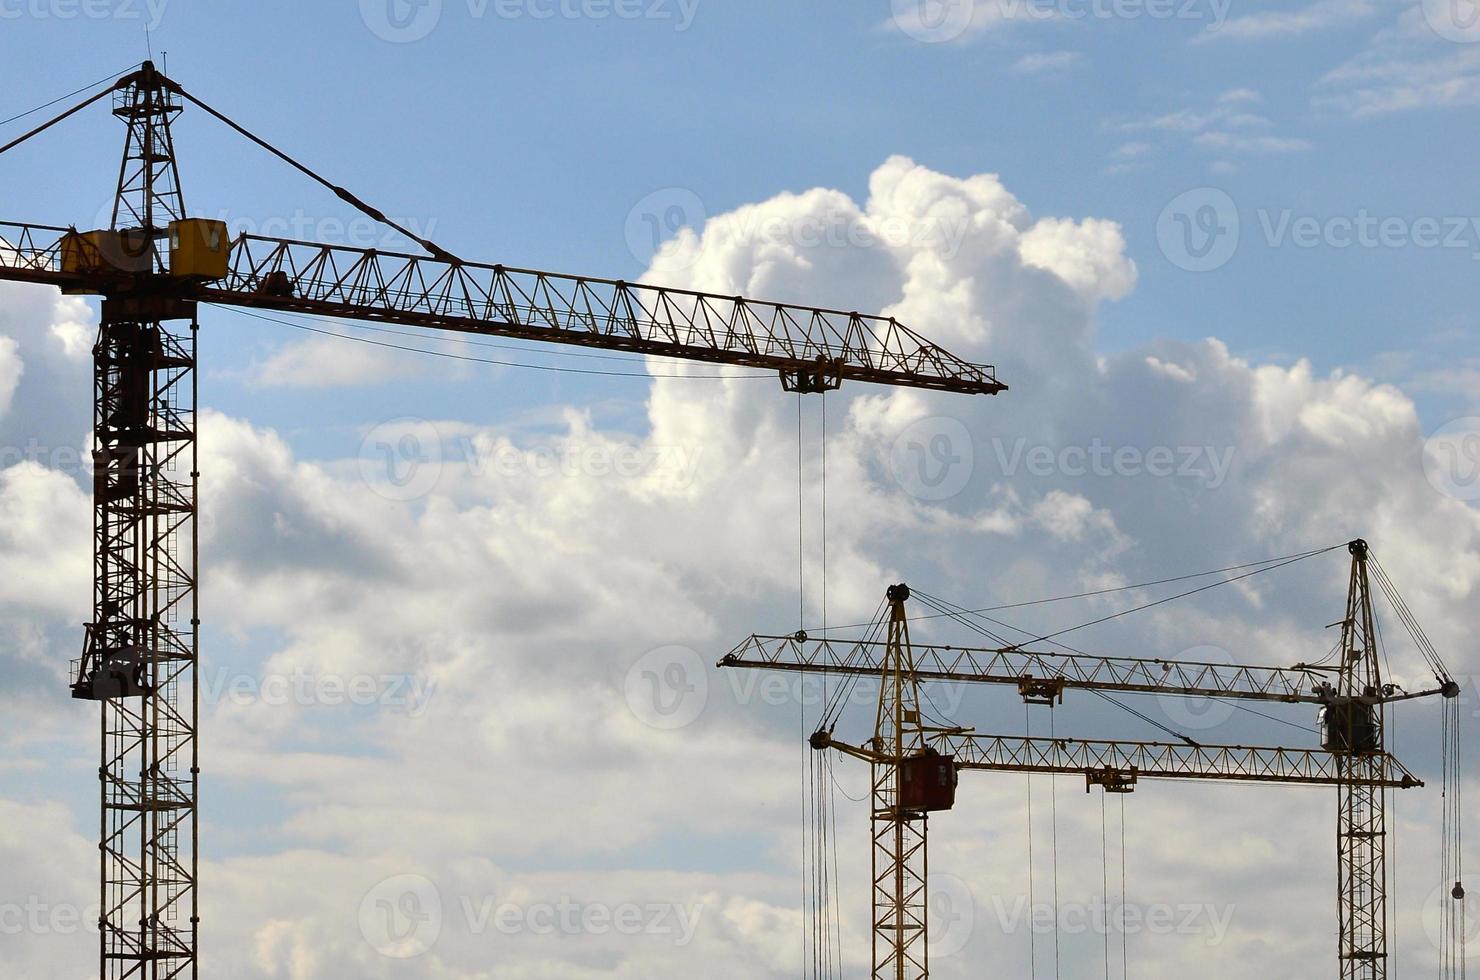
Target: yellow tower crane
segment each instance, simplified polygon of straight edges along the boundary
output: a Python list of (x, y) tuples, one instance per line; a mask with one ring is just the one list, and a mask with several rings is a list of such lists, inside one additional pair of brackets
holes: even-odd
[[(0, 222), (0, 280), (54, 286), (66, 293), (101, 296), (102, 314), (94, 352), (94, 608), (81, 659), (72, 668), (72, 695), (100, 704), (100, 976), (106, 979), (196, 977), (199, 969), (197, 674), (201, 617), (197, 599), (196, 342), (199, 304), (382, 323), (776, 371), (786, 391), (825, 392), (848, 380), (970, 394), (1004, 392), (992, 367), (959, 359), (892, 318), (468, 261), (388, 220), (385, 215), (227, 118), (148, 62), (0, 149), (2, 155), (95, 104), (106, 103), (126, 130), (110, 227), (101, 229)], [(426, 251), (420, 256), (250, 235), (230, 236), (225, 223), (193, 217), (186, 209), (171, 126), (187, 105), (207, 114), (370, 217), (398, 230)]]
[[(1461, 691), (1419, 630), (1416, 636), (1435, 675), (1435, 687), (1408, 693), (1383, 679), (1370, 585), (1372, 557), (1365, 540), (1346, 544), (1351, 560), (1348, 596), (1335, 666), (1263, 667), (1029, 650), (1021, 643), (986, 649), (911, 643), (906, 605), (912, 591), (903, 584), (888, 587), (885, 639), (844, 640), (799, 634), (750, 636), (720, 661), (720, 667), (824, 674), (839, 678), (882, 678), (873, 738), (854, 745), (835, 737), (828, 718), (809, 740), (813, 750), (835, 750), (871, 766), (873, 977), (877, 980), (924, 980), (928, 975), (927, 828), (930, 814), (954, 808), (958, 771), (1076, 774), (1108, 793), (1130, 793), (1144, 779), (1210, 780), (1336, 787), (1339, 802), (1337, 836), (1340, 976), (1345, 980), (1383, 980), (1389, 975), (1387, 863), (1383, 790), (1419, 788), (1423, 783), (1385, 750), (1386, 712), (1396, 702), (1438, 696), (1454, 701)], [(973, 728), (926, 725), (919, 698), (920, 681), (1012, 685), (1029, 704), (1053, 704), (1069, 690), (1233, 699), (1320, 706), (1323, 722), (1321, 747), (1301, 748), (1042, 738), (979, 734)], [(1263, 564), (1261, 572), (1336, 549), (1328, 548)], [(1378, 565), (1380, 583), (1397, 605), (1402, 601)], [(954, 616), (948, 604), (931, 599), (931, 608)], [(1405, 606), (1398, 605), (1406, 626), (1412, 622)]]

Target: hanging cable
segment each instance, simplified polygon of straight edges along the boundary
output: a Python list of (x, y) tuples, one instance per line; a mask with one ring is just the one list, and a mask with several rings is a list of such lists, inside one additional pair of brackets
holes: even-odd
[(334, 184), (265, 140), (257, 136), (183, 89), (176, 85), (175, 89), (181, 96), (249, 141), (270, 153), (333, 193), (340, 199), (372, 219), (393, 229), (419, 245), (437, 260), (453, 264), (461, 264), (462, 260), (433, 242), (410, 231), (344, 188)]
[[(105, 98), (113, 92), (114, 88), (110, 86), (48, 121), (0, 147), (1, 155), (48, 130), (74, 115)], [(22, 116), (31, 114), (26, 112)]]
[[(832, 865), (832, 885), (829, 891), (830, 895), (842, 895), (839, 881), (835, 798), (832, 794), (837, 785), (833, 773), (833, 756), (829, 752), (825, 757), (826, 767), (830, 783), (829, 798), (829, 813), (831, 822), (829, 851)], [(836, 899), (831, 902), (833, 913), (834, 954), (838, 975), (842, 975), (843, 959), (841, 908), (842, 904), (840, 899)]]
[(821, 547), (822, 562), (821, 571), (821, 601), (822, 635), (826, 640), (828, 630), (827, 583), (828, 574), (827, 535), (828, 500), (828, 441), (827, 394), (825, 389), (821, 394), (821, 463), (822, 502), (821, 525), (822, 536)]
[(1102, 813), (1101, 841), (1102, 849), (1102, 892), (1101, 896), (1104, 918), (1102, 925), (1104, 944), (1104, 972), (1105, 980), (1110, 980), (1110, 908), (1108, 874), (1109, 858), (1107, 840), (1107, 826), (1108, 791), (1101, 790)]
[(1121, 896), (1120, 925), (1122, 952), (1122, 980), (1128, 980), (1128, 933), (1126, 921), (1127, 909), (1127, 884), (1125, 829), (1125, 794), (1121, 794), (1120, 799), (1121, 867)]
[[(1025, 772), (1027, 806), (1028, 830), (1028, 884), (1029, 900), (1027, 921), (1030, 941), (1030, 980), (1036, 977), (1036, 907), (1034, 891), (1035, 869), (1033, 842), (1033, 817), (1032, 772)], [(1031, 743), (1031, 706), (1025, 701), (1025, 736)]]
[(1074, 626), (1032, 638), (1009, 647), (1009, 651), (1020, 649), (1024, 643), (1042, 641), (1097, 625), (1223, 586), (1260, 574), (1278, 569), (1312, 557), (1330, 552), (1341, 546), (1332, 547), (1309, 552), (1284, 560), (1276, 564), (1250, 571), (1194, 589), (1123, 610)]
[[(928, 594), (916, 589), (913, 593), (927, 606), (941, 611), (939, 615), (948, 616), (1005, 648), (1010, 644), (1007, 639), (968, 618), (972, 612), (946, 600)], [(1198, 696), (1198, 700), (1214, 701), (1256, 716), (1308, 732), (1317, 733), (1317, 729), (1268, 714), (1247, 706), (1234, 699), (1211, 696)], [(1098, 691), (1092, 691), (1113, 704), (1191, 745), (1196, 746), (1187, 736), (1151, 719), (1125, 704)], [(1032, 635), (1029, 631), (989, 617), (982, 617), (996, 625), (1027, 636)], [(1087, 657), (1096, 656), (1059, 640), (1053, 643), (1071, 653)]]
[[(836, 688), (830, 700), (826, 703), (819, 729), (831, 731), (835, 725), (838, 717), (846, 706), (857, 683), (865, 674), (860, 671), (846, 675), (842, 683)], [(855, 645), (841, 666), (846, 668), (853, 664), (855, 656), (863, 659), (869, 646), (876, 642), (877, 638), (885, 629), (888, 615), (887, 600), (881, 600), (876, 608), (875, 617), (863, 639)]]
[(111, 83), (121, 76), (130, 72), (139, 67), (140, 63), (135, 63), (122, 70), (30, 109), (0, 121), (0, 126), (4, 126), (22, 119), (44, 110), (73, 97), (92, 90), (102, 85)]
[(249, 310), (208, 302), (212, 307), (233, 313), (336, 339), (355, 342), (383, 348), (467, 362), (556, 373), (611, 377), (646, 378), (662, 378), (680, 380), (719, 380), (759, 378), (764, 375), (725, 375), (611, 371), (586, 368), (574, 368), (477, 357), (468, 355), (392, 343), (316, 327), (283, 319)]
[(1091, 693), (1147, 723), (1180, 740), (1189, 746), (1196, 748), (1200, 744), (1189, 736), (1158, 721), (1142, 712), (1098, 689), (1090, 689)]
[[(1150, 581), (1033, 600), (989, 606), (976, 609), (963, 609), (963, 613), (978, 614), (1015, 609), (1137, 590), (1249, 569), (1315, 556), (1345, 546), (1340, 544), (1331, 548), (1299, 553)], [(908, 618), (912, 622), (940, 618), (953, 613), (939, 613), (934, 615), (914, 616)], [(860, 628), (870, 624), (862, 622), (836, 628), (845, 629)]]
[[(1050, 775), (1051, 791), (1051, 819), (1053, 851), (1052, 855), (1053, 889), (1053, 923), (1055, 980), (1061, 980), (1061, 959), (1059, 929), (1059, 882), (1056, 792), (1057, 772)], [(1055, 708), (1051, 703), (1049, 707), (1051, 740), (1056, 741)]]
[(799, 610), (798, 629), (799, 635), (805, 632), (805, 572), (804, 561), (805, 551), (804, 528), (804, 511), (803, 428), (803, 397), (800, 390), (797, 394), (797, 462), (796, 466), (798, 510), (798, 604)]

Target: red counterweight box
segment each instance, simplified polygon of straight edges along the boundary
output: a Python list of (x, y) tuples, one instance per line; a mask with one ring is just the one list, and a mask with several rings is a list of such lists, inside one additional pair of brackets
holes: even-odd
[(933, 749), (927, 749), (920, 755), (904, 759), (900, 764), (900, 808), (927, 812), (950, 810), (954, 806), (957, 781), (957, 771), (953, 756), (943, 756)]

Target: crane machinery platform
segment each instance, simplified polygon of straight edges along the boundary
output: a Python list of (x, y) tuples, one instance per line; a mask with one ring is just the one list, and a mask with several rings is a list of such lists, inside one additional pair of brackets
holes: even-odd
[[(1342, 980), (1383, 980), (1390, 974), (1387, 824), (1383, 793), (1425, 785), (1386, 750), (1387, 713), (1396, 703), (1440, 696), (1451, 712), (1461, 691), (1363, 539), (1345, 544), (1350, 560), (1346, 605), (1332, 663), (1278, 667), (1093, 655), (1052, 641), (1063, 634), (1167, 601), (1163, 599), (1078, 626), (1011, 643), (979, 624), (1008, 625), (898, 583), (887, 588), (883, 616), (861, 640), (797, 634), (750, 636), (720, 660), (719, 667), (826, 675), (839, 681), (809, 742), (817, 752), (833, 751), (869, 764), (872, 838), (872, 976), (877, 980), (923, 980), (929, 976), (927, 865), (929, 817), (956, 807), (958, 774), (971, 771), (1081, 775), (1088, 790), (1130, 794), (1145, 780), (1170, 779), (1335, 787), (1337, 794), (1338, 961)], [(1012, 686), (1027, 704), (1053, 706), (1069, 691), (1202, 698), (1317, 706), (1321, 716), (1321, 745), (1307, 748), (1203, 744), (1183, 735), (1180, 742), (1110, 741), (983, 734), (970, 727), (930, 722), (919, 689), (927, 681)], [(1435, 675), (1433, 686), (1409, 692), (1385, 677), (1371, 582), (1376, 578)], [(954, 618), (1002, 642), (991, 649), (911, 642), (906, 604), (917, 597), (938, 617)], [(838, 716), (859, 678), (878, 678), (880, 683), (873, 736), (851, 743), (835, 736)], [(1340, 545), (1238, 568), (1257, 568), (1217, 582), (1222, 585), (1340, 549)], [(1446, 758), (1446, 781), (1455, 777), (1457, 761)], [(1453, 897), (1463, 906), (1463, 886), (1456, 882)]]
[[(92, 106), (105, 102), (126, 130), (110, 224), (103, 229), (0, 221), (0, 280), (56, 287), (66, 294), (102, 297), (94, 357), (93, 536), (94, 601), (81, 656), (71, 667), (71, 695), (100, 705), (99, 976), (105, 979), (197, 977), (200, 935), (198, 799), (201, 759), (196, 737), (201, 616), (198, 598), (197, 340), (200, 304), (473, 334), (775, 371), (788, 392), (826, 392), (848, 380), (965, 394), (1004, 392), (993, 368), (957, 357), (890, 317), (469, 261), (414, 233), (197, 98), (149, 61), (1, 148), (5, 154)], [(187, 211), (171, 126), (188, 107), (200, 111), (426, 251), (420, 255), (243, 234)]]

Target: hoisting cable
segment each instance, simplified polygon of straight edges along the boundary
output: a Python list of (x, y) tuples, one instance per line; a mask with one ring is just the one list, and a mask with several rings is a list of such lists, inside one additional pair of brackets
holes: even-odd
[[(51, 128), (112, 94), (117, 89), (116, 85), (108, 87), (23, 135), (0, 147), (0, 154), (3, 154)], [(16, 118), (21, 118), (31, 113), (24, 113)]]
[(797, 394), (797, 461), (796, 465), (798, 510), (798, 633), (805, 633), (805, 578), (804, 501), (803, 438), (803, 396), (800, 390)]
[[(1056, 791), (1058, 773), (1050, 774), (1051, 794), (1052, 858), (1053, 888), (1053, 923), (1055, 980), (1061, 980), (1061, 970), (1059, 924), (1059, 881)], [(1055, 707), (1050, 703), (1049, 708), (1051, 741), (1056, 741)]]
[(276, 147), (254, 134), (172, 82), (179, 95), (245, 138), (278, 158), (333, 193), (340, 199), (374, 220), (388, 226), (422, 247), (435, 259), (454, 265), (463, 264), (461, 259), (440, 246), (402, 226), (346, 189), (334, 184)]
[(1109, 855), (1107, 841), (1107, 825), (1108, 791), (1101, 790), (1102, 813), (1101, 841), (1102, 849), (1102, 905), (1104, 912), (1104, 920), (1102, 924), (1104, 943), (1104, 972), (1105, 980), (1110, 980), (1110, 907), (1108, 877)]
[(1430, 668), (1441, 683), (1453, 680), (1442, 658), (1376, 557), (1369, 552), (1369, 562), (1373, 575)]
[[(821, 600), (822, 634), (825, 641), (828, 634), (827, 582), (828, 570), (827, 536), (828, 499), (827, 492), (828, 434), (827, 421), (827, 393), (825, 389), (821, 393), (821, 466), (822, 500), (821, 525)], [(824, 672), (824, 685), (827, 676)]]
[(1278, 569), (1305, 559), (1330, 552), (1342, 546), (1334, 546), (1305, 553), (1256, 570), (1250, 571), (1184, 592), (1123, 610), (1077, 625), (1022, 641), (1008, 648), (1008, 652), (1019, 649), (1024, 643), (1039, 642), (1100, 624), (1226, 585), (1266, 572)]
[(1467, 973), (1468, 912), (1463, 862), (1462, 782), (1463, 778), (1460, 698), (1445, 698), (1443, 718), (1443, 815), (1441, 831), (1441, 896), (1447, 894), (1450, 900), (1440, 917), (1443, 977), (1464, 979)]
[[(832, 884), (829, 890), (829, 895), (841, 895), (838, 868), (836, 798), (831, 794), (837, 787), (834, 771), (833, 755), (829, 753), (824, 756), (830, 786), (828, 802), (829, 815), (831, 823), (829, 852), (832, 868)], [(842, 928), (841, 915), (841, 900), (835, 900), (830, 903), (833, 911), (834, 953), (838, 974), (841, 977), (843, 966)]]
[(1105, 701), (1127, 712), (1141, 720), (1178, 739), (1191, 747), (1199, 748), (1200, 744), (1189, 736), (1158, 721), (1142, 712), (1098, 689), (1090, 689), (1091, 692)]
[[(1028, 909), (1028, 929), (1030, 941), (1030, 980), (1036, 977), (1036, 908), (1034, 892), (1035, 866), (1033, 854), (1033, 829), (1032, 772), (1025, 772), (1027, 807), (1028, 839), (1027, 843), (1029, 904)], [(1025, 701), (1025, 737), (1031, 744), (1031, 705)]]
[[(496, 336), (491, 334), (458, 332), (455, 342), (462, 346), (475, 347), (589, 360), (604, 360), (632, 364), (655, 360), (691, 363), (682, 358), (670, 355), (646, 354), (630, 354), (606, 351), (546, 349), (548, 344), (537, 349), (531, 345), (535, 342), (519, 343), (502, 343), (471, 339), (475, 337)], [(428, 337), (426, 328), (415, 332), (394, 329), (354, 320), (350, 325), (357, 330), (423, 341)], [(727, 378), (765, 378), (774, 382), (773, 372), (749, 374), (703, 375), (683, 375), (687, 377)], [(290, 312), (281, 312), (282, 316), (293, 316), (322, 325), (341, 324), (346, 322), (338, 319), (333, 321)], [(234, 307), (212, 304), (225, 311), (238, 311)], [(291, 326), (297, 326), (293, 321), (271, 320)]]
[[(853, 689), (865, 672), (860, 671), (850, 675), (836, 688), (826, 704), (819, 730), (832, 730)], [(875, 617), (863, 639), (856, 644), (843, 663), (844, 668), (850, 666), (855, 654), (864, 657), (869, 646), (874, 644), (880, 633), (884, 630), (888, 615), (887, 600), (881, 600), (876, 610)]]
[[(1001, 611), (1106, 595), (1202, 578), (1300, 559), (1324, 553), (1344, 546), (1339, 545), (1328, 548), (1239, 564), (1211, 570), (1144, 582), (1039, 599), (990, 606), (963, 611), (973, 614)], [(912, 616), (909, 621), (929, 620), (950, 614), (941, 613), (936, 615)], [(871, 624), (863, 622), (837, 628), (843, 629), (860, 628)]]
[(1126, 924), (1127, 904), (1127, 884), (1125, 829), (1125, 798), (1127, 794), (1121, 794), (1120, 799), (1121, 871), (1121, 898), (1120, 925), (1122, 952), (1122, 980), (1128, 980), (1128, 932)]
[[(807, 863), (804, 884), (806, 914), (810, 920), (810, 975), (818, 979), (831, 977), (841, 970), (841, 921), (840, 904), (834, 899), (838, 892), (838, 861), (836, 847), (836, 809), (833, 791), (836, 784), (831, 754), (808, 751), (808, 802), (805, 847), (810, 846), (811, 859)], [(804, 934), (804, 948), (809, 944)]]
[(68, 99), (89, 91), (101, 85), (110, 84), (109, 92), (116, 90), (111, 84), (119, 77), (130, 72), (139, 67), (141, 63), (135, 63), (122, 70), (30, 109), (0, 121), (0, 126), (4, 126), (44, 110)]
[[(720, 380), (760, 378), (770, 376), (759, 374), (729, 374), (725, 375), (613, 371), (588, 368), (576, 368), (485, 358), (451, 352), (398, 344), (312, 326), (241, 308), (206, 302), (210, 307), (253, 318), (336, 339), (360, 343), (382, 348), (426, 355), (465, 362), (577, 375), (650, 379), (657, 378), (684, 380)], [(554, 351), (540, 351), (551, 356), (580, 356), (570, 352)]]
[[(1198, 747), (1198, 743), (1185, 734), (1168, 726), (1098, 689), (1089, 689), (1093, 694), (1149, 724), (1193, 747)], [(982, 633), (1000, 644), (1007, 645), (1008, 641), (1002, 637), (957, 614), (948, 613), (964, 625)], [(943, 609), (953, 604), (917, 591), (916, 594), (929, 606)], [(997, 625), (1028, 635), (1028, 631), (992, 619)], [(1084, 656), (1090, 655), (1060, 642), (1066, 649)]]

